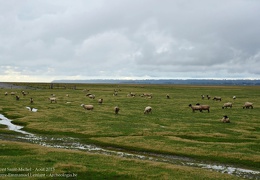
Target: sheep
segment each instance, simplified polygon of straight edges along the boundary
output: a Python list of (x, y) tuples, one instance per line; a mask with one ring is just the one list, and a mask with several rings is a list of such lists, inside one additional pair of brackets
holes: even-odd
[(207, 110), (209, 114), (210, 110), (210, 106), (208, 105), (200, 105), (201, 109), (200, 112), (202, 112), (202, 110)]
[(221, 97), (216, 97), (216, 96), (212, 99), (217, 101), (219, 101), (217, 100), (221, 101)]
[(203, 95), (201, 95), (201, 97), (203, 100), (205, 96)]
[(144, 111), (144, 114), (147, 114), (152, 113), (152, 108), (149, 106), (147, 106)]
[(28, 94), (29, 94), (29, 92), (21, 91), (24, 97), (25, 96)]
[(8, 92), (5, 92), (5, 96), (9, 95), (8, 94)]
[(222, 109), (229, 107), (232, 108), (232, 103), (230, 102), (226, 102), (228, 103), (224, 103), (224, 106), (223, 104)]
[(50, 97), (49, 99), (51, 103), (53, 102), (57, 103), (57, 101), (55, 97)]
[(30, 98), (30, 102), (32, 105), (33, 101), (33, 98)]
[(16, 100), (20, 100), (20, 98), (17, 94), (16, 96)]
[(233, 96), (234, 101), (236, 98), (236, 96)]
[(120, 110), (118, 106), (115, 106), (114, 108), (115, 114), (118, 114), (119, 110)]
[(166, 96), (167, 99), (170, 99), (170, 97), (168, 93)]
[(14, 95), (16, 94), (16, 92), (12, 92), (9, 94)]
[(224, 117), (220, 120), (224, 123), (230, 123), (230, 121), (228, 117), (229, 116), (224, 115), (226, 116), (222, 116)]
[(194, 106), (190, 104), (189, 103), (189, 107), (191, 107), (194, 113), (197, 109), (198, 110), (201, 112), (204, 110), (208, 110), (206, 111), (210, 112), (210, 106), (208, 105), (200, 105), (200, 103), (198, 103)]
[(94, 106), (93, 105), (89, 105), (81, 104), (82, 107), (86, 110), (93, 110), (94, 108)]
[(191, 107), (193, 112), (197, 111), (198, 109), (201, 113), (201, 106), (200, 105), (196, 105), (194, 106), (190, 104), (189, 103), (189, 107)]
[(245, 102), (245, 105), (244, 103), (243, 109), (246, 108), (247, 109), (251, 107), (252, 110), (253, 108), (253, 103), (249, 102)]
[(103, 99), (101, 97), (99, 100), (98, 98), (98, 103), (101, 104), (103, 103)]
[(206, 95), (208, 100), (212, 97), (208, 96), (210, 95)]
[(87, 95), (90, 99), (95, 99), (95, 95), (94, 94), (91, 94)]

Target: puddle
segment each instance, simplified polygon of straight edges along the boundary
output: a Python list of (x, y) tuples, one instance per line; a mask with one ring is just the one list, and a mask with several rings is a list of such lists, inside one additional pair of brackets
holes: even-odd
[(110, 147), (111, 148), (105, 148), (94, 145), (83, 144), (79, 142), (79, 139), (68, 137), (63, 137), (61, 138), (44, 136), (44, 137), (32, 134), (25, 131), (21, 130), (23, 127), (12, 124), (10, 120), (0, 114), (0, 124), (4, 124), (4, 125), (8, 126), (8, 129), (14, 131), (22, 133), (21, 136), (8, 135), (0, 136), (0, 139), (6, 140), (7, 139), (13, 141), (20, 141), (29, 142), (34, 144), (38, 144), (42, 146), (55, 148), (70, 149), (75, 149), (89, 152), (97, 154), (111, 155), (116, 156), (133, 159), (147, 160), (152, 161), (169, 163), (177, 165), (196, 167), (206, 169), (213, 171), (216, 171), (221, 173), (225, 173), (248, 179), (256, 179), (256, 180), (260, 179), (260, 171), (258, 171), (225, 165), (214, 163), (207, 163), (195, 160), (190, 158), (178, 156), (158, 154), (154, 153), (142, 152), (127, 152), (122, 149), (118, 149)]
[(9, 130), (17, 132), (24, 134), (32, 135), (32, 134), (22, 130), (20, 130), (24, 127), (22, 126), (17, 125), (13, 124), (12, 124), (11, 120), (10, 120), (1, 114), (0, 115), (0, 124), (5, 125), (7, 126)]

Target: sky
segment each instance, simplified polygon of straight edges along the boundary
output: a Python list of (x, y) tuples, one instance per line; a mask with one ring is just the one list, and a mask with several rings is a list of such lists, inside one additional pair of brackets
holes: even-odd
[(50, 82), (54, 80), (115, 79), (260, 79), (260, 0), (254, 0), (140, 0), (0, 0), (0, 82)]

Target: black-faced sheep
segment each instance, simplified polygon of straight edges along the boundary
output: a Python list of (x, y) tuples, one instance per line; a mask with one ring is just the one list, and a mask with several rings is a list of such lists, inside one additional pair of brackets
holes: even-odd
[(189, 108), (190, 106), (193, 112), (197, 111), (201, 111), (201, 106), (200, 105), (196, 105), (194, 106), (190, 104), (189, 103)]
[(224, 106), (223, 104), (222, 109), (229, 107), (232, 108), (232, 103), (230, 102), (226, 102), (228, 103), (224, 103)]
[(101, 97), (99, 100), (98, 98), (98, 103), (101, 104), (103, 103), (103, 99)]
[(147, 106), (144, 111), (144, 114), (148, 114), (152, 112), (152, 108), (149, 106)]
[(216, 97), (216, 95), (213, 99), (213, 100), (220, 101), (221, 101), (221, 97)]
[(17, 94), (16, 96), (16, 100), (20, 100), (20, 98)]
[(253, 108), (253, 103), (249, 102), (245, 102), (245, 105), (244, 103), (243, 109), (246, 108), (247, 109), (251, 107), (252, 110)]
[(118, 106), (115, 106), (114, 109), (115, 114), (118, 114), (119, 110), (120, 110)]
[(30, 98), (30, 102), (32, 105), (33, 101), (33, 98)]
[(228, 116), (224, 115), (226, 116), (222, 116), (224, 117), (220, 120), (224, 123), (230, 123), (230, 118), (229, 120)]
[(166, 96), (167, 99), (170, 99), (170, 95), (168, 93)]
[(81, 104), (82, 107), (86, 110), (93, 110), (94, 108), (94, 106), (93, 105), (89, 105)]
[(210, 95), (206, 95), (208, 100), (212, 97), (208, 96)]
[(200, 111), (202, 112), (202, 110), (207, 110), (209, 114), (210, 110), (210, 106), (208, 105), (200, 105), (201, 109)]
[(201, 97), (203, 100), (205, 96), (203, 95), (201, 95)]

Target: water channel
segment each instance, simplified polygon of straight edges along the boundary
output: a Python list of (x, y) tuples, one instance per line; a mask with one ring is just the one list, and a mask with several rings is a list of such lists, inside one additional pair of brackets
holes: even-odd
[(110, 148), (101, 147), (91, 144), (83, 144), (79, 142), (79, 139), (68, 137), (57, 138), (57, 137), (40, 136), (21, 130), (24, 127), (13, 124), (11, 120), (0, 114), (0, 124), (7, 126), (9, 130), (19, 132), (21, 135), (0, 134), (0, 139), (5, 140), (24, 142), (29, 142), (34, 144), (38, 144), (42, 146), (56, 148), (70, 149), (74, 149), (91, 152), (92, 153), (100, 154), (117, 156), (127, 158), (145, 160), (161, 162), (169, 163), (177, 165), (186, 166), (197, 167), (210, 170), (212, 171), (216, 171), (221, 173), (225, 173), (248, 179), (256, 179), (256, 180), (260, 179), (260, 171), (253, 170), (236, 167), (229, 165), (225, 165), (216, 163), (212, 163), (204, 162), (185, 157), (169, 155), (160, 154), (144, 152), (132, 152), (126, 151), (122, 149)]

